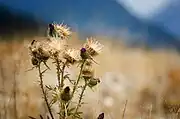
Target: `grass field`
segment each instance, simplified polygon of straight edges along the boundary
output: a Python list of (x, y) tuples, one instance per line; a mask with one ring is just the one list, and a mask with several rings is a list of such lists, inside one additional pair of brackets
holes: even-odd
[[(96, 58), (96, 61), (101, 65), (95, 65), (96, 73), (97, 76), (101, 77), (101, 83), (93, 91), (89, 89), (86, 92), (85, 102), (89, 103), (82, 108), (85, 115), (85, 119), (95, 119), (99, 113), (104, 112), (105, 114), (105, 119), (161, 119), (179, 119), (178, 114), (178, 110), (180, 106), (180, 87), (179, 89), (180, 81), (180, 55), (176, 52), (172, 50), (150, 50), (146, 51), (140, 48), (131, 48), (127, 47), (122, 43), (109, 38), (98, 36), (97, 38), (105, 47), (101, 55)], [(32, 67), (30, 62), (27, 48), (32, 39), (44, 39), (39, 37), (35, 37), (33, 38), (25, 38), (20, 41), (15, 40), (7, 42), (0, 42), (0, 55), (1, 53), (0, 62), (0, 93), (1, 99), (0, 108), (0, 119), (27, 119), (29, 115), (36, 117), (40, 114), (46, 114), (48, 109), (45, 109), (44, 103), (41, 98), (41, 93), (37, 83), (37, 71), (35, 70), (25, 72)], [(55, 69), (47, 72), (44, 80), (46, 84), (52, 84), (56, 83)], [(78, 34), (74, 34), (69, 42), (73, 47), (77, 47), (81, 45), (82, 40), (79, 40)], [(69, 69), (68, 70), (74, 78), (74, 72)], [(51, 61), (47, 63), (51, 66)]]

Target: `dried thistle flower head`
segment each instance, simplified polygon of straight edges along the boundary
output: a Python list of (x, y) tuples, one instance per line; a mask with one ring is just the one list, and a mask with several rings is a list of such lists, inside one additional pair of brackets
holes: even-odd
[(67, 41), (65, 40), (56, 40), (56, 38), (50, 38), (50, 42), (48, 43), (50, 52), (53, 54), (55, 54), (57, 51), (59, 53), (64, 51), (67, 47)]
[(48, 60), (50, 56), (49, 52), (41, 47), (38, 48), (38, 49), (40, 56), (39, 58), (44, 61), (47, 61)]
[(59, 36), (63, 39), (65, 38), (65, 39), (69, 37), (71, 34), (70, 28), (68, 27), (66, 27), (68, 26), (63, 24), (63, 23), (59, 24), (53, 24), (55, 29)]
[(73, 64), (79, 61), (80, 60), (80, 56), (79, 53), (80, 55), (79, 50), (74, 49), (70, 48), (72, 49), (67, 49), (64, 53), (63, 58), (66, 59), (67, 63)]
[(87, 41), (84, 45), (84, 47), (91, 56), (95, 56), (99, 54), (100, 53), (101, 53), (103, 47), (104, 47), (100, 42), (95, 39), (91, 37), (92, 38), (87, 38)]
[(90, 60), (96, 63), (97, 64), (98, 64), (93, 58), (87, 51), (86, 48), (81, 48), (80, 53), (81, 58), (84, 60)]
[(30, 45), (29, 47), (30, 53), (32, 56), (32, 57), (36, 58), (32, 60), (35, 61), (35, 59), (39, 61), (47, 61), (48, 60), (50, 56), (47, 45), (46, 44), (42, 42), (38, 42), (34, 40), (33, 40)]

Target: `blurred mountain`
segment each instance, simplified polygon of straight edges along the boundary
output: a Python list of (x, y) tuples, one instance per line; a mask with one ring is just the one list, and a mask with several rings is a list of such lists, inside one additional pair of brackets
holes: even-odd
[[(47, 22), (51, 22), (53, 21), (60, 22), (64, 22), (68, 24), (74, 30), (82, 34), (89, 34), (93, 35), (95, 34), (108, 35), (116, 37), (122, 37), (132, 46), (144, 44), (148, 45), (148, 47), (172, 47), (180, 49), (180, 42), (177, 37), (173, 35), (167, 31), (165, 27), (157, 25), (148, 21), (143, 21), (137, 18), (131, 14), (121, 5), (114, 0), (60, 0), (51, 2), (49, 1), (44, 1), (42, 6), (42, 2), (33, 0), (29, 4), (28, 2), (28, 6), (23, 8), (25, 10), (29, 12), (32, 8), (31, 13), (39, 16)], [(25, 2), (21, 0), (17, 0), (20, 2), (25, 6)], [(17, 1), (13, 7), (18, 6)]]
[(0, 35), (1, 37), (6, 36), (12, 36), (16, 34), (22, 35), (25, 34), (38, 34), (41, 28), (42, 25), (43, 27), (43, 22), (42, 22), (34, 17), (31, 13), (24, 12), (16, 10), (17, 9), (12, 9), (8, 7), (5, 5), (1, 4), (0, 7), (0, 17), (1, 15), (0, 24)]
[(180, 23), (179, 25), (180, 17), (180, 13), (179, 15), (180, 7), (180, 2), (178, 0), (174, 0), (174, 2), (173, 2), (167, 6), (159, 13), (158, 13), (153, 17), (152, 21), (156, 22), (156, 24), (160, 24), (167, 28), (169, 31), (170, 32), (171, 32), (180, 37)]

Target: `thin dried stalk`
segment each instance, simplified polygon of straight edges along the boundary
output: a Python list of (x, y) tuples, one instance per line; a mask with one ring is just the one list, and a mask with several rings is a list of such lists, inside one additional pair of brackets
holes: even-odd
[(65, 72), (66, 63), (64, 63), (62, 67), (61, 78), (60, 89), (63, 89), (64, 83), (64, 70)]
[(125, 105), (123, 110), (122, 119), (124, 119), (126, 110), (127, 105), (128, 101), (129, 100), (126, 100)]
[(81, 105), (81, 104), (83, 97), (85, 91), (87, 86), (88, 86), (88, 81), (85, 80), (85, 83), (82, 89), (79, 99), (78, 103), (76, 107), (74, 115), (75, 114), (77, 113), (79, 108)]
[(149, 112), (148, 119), (151, 119), (152, 117), (152, 108), (153, 108), (151, 103), (151, 106), (149, 110)]
[(58, 83), (58, 86), (59, 90), (61, 86), (61, 82), (60, 79), (61, 81), (60, 73), (61, 75), (60, 62), (58, 58), (55, 58), (56, 66), (56, 71)]
[(18, 119), (17, 105), (17, 87), (18, 89), (16, 78), (17, 73), (19, 73), (20, 61), (21, 60), (16, 60), (12, 63), (14, 63), (13, 78), (13, 82), (14, 80), (13, 85), (13, 91), (14, 105), (14, 118), (17, 119)]
[(49, 112), (52, 119), (54, 119), (50, 106), (48, 102), (48, 100), (46, 92), (44, 88), (43, 79), (43, 72), (41, 72), (41, 69), (40, 64), (39, 62), (38, 69), (40, 81), (40, 85), (44, 98), (46, 104)]
[(7, 114), (6, 103), (6, 96), (5, 83), (6, 78), (4, 72), (3, 68), (3, 64), (1, 60), (0, 63), (0, 70), (2, 81), (3, 94), (2, 92), (3, 96), (4, 99), (3, 100), (4, 105), (3, 106), (4, 113), (3, 118), (6, 119), (7, 118)]
[(85, 63), (87, 61), (85, 60), (84, 59), (81, 65), (80, 71), (78, 77), (78, 79), (77, 79), (73, 88), (72, 95), (72, 99), (73, 97), (78, 85), (81, 78), (82, 71)]

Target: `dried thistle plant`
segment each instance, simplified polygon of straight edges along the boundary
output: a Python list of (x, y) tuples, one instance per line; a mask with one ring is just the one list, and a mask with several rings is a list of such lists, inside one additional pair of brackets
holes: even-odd
[[(46, 104), (48, 110), (51, 118), (54, 119), (56, 113), (59, 115), (59, 119), (76, 119), (82, 118), (83, 111), (82, 113), (79, 110), (83, 103), (83, 99), (85, 91), (88, 87), (92, 88), (100, 83), (100, 79), (94, 76), (94, 70), (92, 66), (94, 62), (95, 64), (94, 57), (100, 54), (102, 50), (103, 46), (96, 40), (92, 38), (87, 38), (87, 40), (80, 49), (69, 48), (67, 42), (68, 39), (71, 34), (70, 28), (65, 25), (61, 24), (56, 24), (52, 23), (54, 24), (49, 24), (47, 42), (40, 42), (33, 40), (30, 45), (29, 49), (31, 57), (31, 61), (33, 66), (38, 69), (40, 86), (42, 91), (44, 100)], [(53, 60), (53, 63), (56, 68), (56, 71), (58, 83), (55, 87), (48, 85), (44, 85), (43, 80), (43, 75), (46, 71), (46, 70), (50, 69), (46, 63), (49, 59)], [(80, 66), (79, 73), (76, 79), (70, 79), (69, 74), (65, 74), (65, 69), (77, 64)], [(80, 89), (81, 89), (76, 105), (72, 104), (75, 97), (75, 93)], [(59, 110), (54, 114), (51, 109), (53, 104), (58, 104)], [(42, 72), (41, 68), (41, 64), (43, 64), (48, 68)], [(73, 86), (69, 86), (65, 85), (64, 81), (69, 81)], [(79, 84), (80, 80), (84, 81), (84, 84)], [(48, 93), (52, 95), (52, 97), (48, 99)]]

